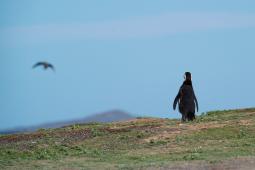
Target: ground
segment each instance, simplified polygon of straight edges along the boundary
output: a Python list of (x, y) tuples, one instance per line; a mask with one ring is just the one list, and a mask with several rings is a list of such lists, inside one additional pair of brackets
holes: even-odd
[(7, 135), (0, 136), (0, 169), (254, 169), (255, 165), (255, 108), (245, 109), (209, 112), (197, 117), (195, 121), (183, 123), (176, 119), (142, 118), (138, 118), (128, 121), (113, 123), (95, 123), (75, 125), (56, 129), (41, 129), (36, 132), (23, 134)]

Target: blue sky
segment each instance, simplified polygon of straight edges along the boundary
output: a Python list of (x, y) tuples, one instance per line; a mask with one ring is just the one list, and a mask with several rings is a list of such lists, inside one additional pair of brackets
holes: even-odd
[[(255, 82), (253, 76), (254, 72), (255, 14), (255, 1), (222, 1), (218, 0), (210, 1), (200, 0), (188, 1), (184, 0), (132, 1), (119, 1), (115, 0), (101, 1), (26, 0), (22, 1), (14, 0), (2, 0), (0, 4), (0, 72), (1, 81), (0, 88), (0, 117), (0, 129), (18, 126), (33, 125), (48, 122), (77, 118), (113, 109), (122, 109), (133, 114), (160, 117), (181, 117), (178, 112), (172, 110), (172, 102), (183, 80), (183, 72), (188, 71), (192, 72), (194, 88), (200, 105), (199, 113), (213, 110), (251, 107), (255, 106), (252, 87)], [(39, 69), (31, 70), (32, 65), (38, 61), (48, 61), (54, 64), (56, 68), (56, 73)]]

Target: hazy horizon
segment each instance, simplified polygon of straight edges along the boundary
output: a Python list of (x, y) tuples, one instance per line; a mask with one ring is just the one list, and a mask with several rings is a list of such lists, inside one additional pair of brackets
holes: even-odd
[[(149, 116), (175, 118), (179, 118), (180, 114), (172, 109), (172, 103), (183, 80), (183, 73), (189, 70), (192, 74), (194, 88), (199, 104), (199, 114), (205, 111), (254, 107), (253, 93), (251, 85), (255, 83), (253, 76), (255, 59), (255, 53), (253, 45), (255, 41), (255, 2), (251, 0), (237, 2), (216, 0), (212, 2), (206, 2), (201, 0), (187, 1), (183, 0), (135, 1), (122, 2), (115, 0), (110, 0), (106, 2), (90, 2), (79, 0), (70, 1), (60, 0), (52, 1), (48, 0), (40, 1), (25, 0), (21, 1), (15, 0), (11, 1), (3, 0), (0, 4), (0, 55), (0, 75), (1, 79), (0, 90), (0, 117), (0, 130), (20, 126), (26, 126), (85, 117), (95, 113), (99, 113), (115, 109), (119, 109), (140, 116)], [(33, 65), (39, 61), (48, 61), (56, 67), (56, 73), (40, 68), (32, 69)]]

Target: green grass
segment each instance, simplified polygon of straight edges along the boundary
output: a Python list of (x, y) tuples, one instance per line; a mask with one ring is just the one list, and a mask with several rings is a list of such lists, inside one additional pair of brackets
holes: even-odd
[(255, 109), (244, 109), (240, 110), (234, 110), (209, 112), (200, 116), (194, 121), (180, 124), (180, 120), (172, 119), (139, 118), (134, 121), (104, 124), (100, 123), (81, 124), (55, 129), (41, 129), (36, 132), (27, 134), (5, 135), (0, 135), (0, 169), (45, 169), (67, 168), (78, 169), (82, 168), (89, 169), (122, 169), (145, 168), (149, 166), (162, 166), (170, 162), (202, 160), (210, 162), (216, 162), (223, 159), (233, 158), (243, 156), (255, 156)]

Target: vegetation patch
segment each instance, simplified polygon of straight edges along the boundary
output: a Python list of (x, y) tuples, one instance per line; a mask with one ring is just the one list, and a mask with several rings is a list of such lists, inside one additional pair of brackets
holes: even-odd
[(216, 163), (221, 160), (239, 157), (255, 157), (255, 109), (244, 109), (242, 110), (214, 111), (203, 114), (197, 117), (195, 121), (183, 123), (175, 119), (139, 118), (134, 120), (115, 123), (100, 123), (78, 124), (56, 129), (41, 129), (32, 133), (0, 136), (0, 169), (63, 169), (128, 169), (133, 168), (137, 169), (142, 168), (146, 169), (149, 166), (161, 167), (181, 161), (186, 161), (190, 162), (197, 161), (205, 161), (209, 163)]

